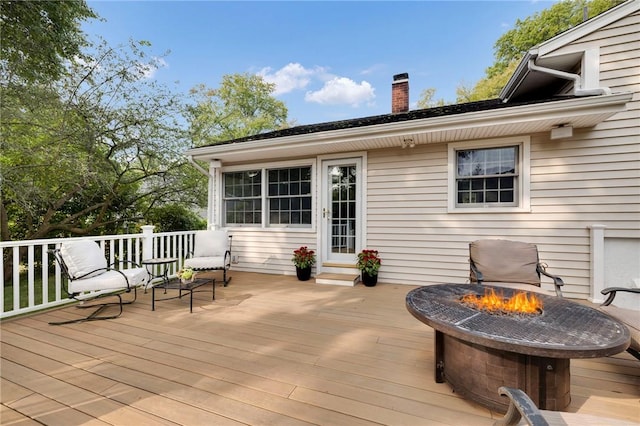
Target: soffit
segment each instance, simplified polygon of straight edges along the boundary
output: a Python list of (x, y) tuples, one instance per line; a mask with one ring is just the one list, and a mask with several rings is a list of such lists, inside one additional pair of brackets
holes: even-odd
[(491, 138), (545, 132), (556, 126), (563, 124), (570, 124), (575, 128), (585, 128), (592, 127), (610, 117), (617, 112), (625, 109), (625, 104), (632, 98), (630, 93), (571, 99), (540, 104), (527, 105), (488, 111), (475, 112), (450, 116), (436, 117), (338, 130), (252, 141), (246, 141), (191, 149), (185, 154), (197, 160), (206, 161), (218, 160), (225, 164), (296, 158), (356, 151), (363, 151), (402, 146), (405, 140), (411, 140), (415, 145)]

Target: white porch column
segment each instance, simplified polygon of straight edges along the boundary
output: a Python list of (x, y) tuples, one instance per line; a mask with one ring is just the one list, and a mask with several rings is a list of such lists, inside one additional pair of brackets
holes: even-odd
[(142, 251), (142, 260), (153, 258), (153, 244), (154, 232), (155, 225), (143, 225), (141, 227), (143, 236), (142, 237), (142, 244), (143, 242)]
[(605, 281), (605, 251), (604, 238), (606, 226), (599, 224), (594, 224), (589, 226), (590, 230), (590, 260), (591, 292), (589, 299), (592, 303), (602, 303), (605, 297), (601, 294), (601, 290), (604, 289)]
[(221, 176), (220, 169), (222, 165), (220, 160), (214, 160), (209, 163), (208, 194), (207, 219), (208, 229), (219, 229), (221, 226), (219, 207), (221, 203), (219, 199), (220, 189), (219, 183)]

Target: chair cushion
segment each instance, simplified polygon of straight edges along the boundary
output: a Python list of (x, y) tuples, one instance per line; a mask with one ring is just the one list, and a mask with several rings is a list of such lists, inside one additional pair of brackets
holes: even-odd
[(608, 306), (599, 306), (598, 309), (607, 314), (624, 323), (630, 331), (631, 339), (630, 347), (640, 352), (640, 312), (635, 310), (617, 307), (617, 306), (610, 305)]
[[(90, 240), (78, 240), (63, 243), (60, 248), (60, 254), (68, 270), (69, 274), (72, 278), (79, 277), (94, 271), (107, 268), (108, 265), (104, 254), (97, 242)], [(101, 274), (105, 271), (98, 271), (90, 275), (93, 276)]]
[(521, 283), (540, 286), (540, 278), (537, 272), (537, 266), (539, 261), (537, 247), (533, 244), (515, 241), (486, 239), (472, 242), (469, 247), (470, 258), (481, 273), (485, 282), (498, 282)]
[(193, 257), (212, 257), (223, 256), (228, 249), (229, 243), (228, 234), (226, 231), (216, 230), (204, 230), (195, 232), (194, 250)]
[(225, 258), (224, 256), (212, 256), (210, 257), (197, 257), (185, 259), (184, 266), (196, 270), (217, 269), (221, 269), (225, 266), (224, 262)]
[[(75, 280), (70, 280), (68, 286), (69, 293), (81, 293), (91, 291), (99, 291), (106, 290), (110, 291), (123, 290), (127, 288), (127, 279), (129, 282), (130, 289), (144, 284), (148, 275), (146, 268), (131, 268), (129, 269), (123, 269), (119, 272), (114, 270), (110, 270), (97, 276)], [(126, 278), (120, 272), (126, 276)]]

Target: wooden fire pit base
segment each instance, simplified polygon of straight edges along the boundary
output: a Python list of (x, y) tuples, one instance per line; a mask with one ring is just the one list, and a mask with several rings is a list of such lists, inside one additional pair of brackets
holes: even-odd
[(454, 391), (464, 397), (475, 401), (489, 408), (503, 413), (507, 411), (509, 403), (507, 398), (500, 396), (496, 390), (501, 386), (507, 386), (524, 390), (541, 409), (560, 411), (566, 408), (570, 402), (570, 359), (565, 359), (538, 357), (489, 348), (484, 346), (467, 342), (436, 331), (436, 351), (441, 353), (442, 361), (436, 373), (436, 381), (441, 382), (445, 380), (451, 385)]

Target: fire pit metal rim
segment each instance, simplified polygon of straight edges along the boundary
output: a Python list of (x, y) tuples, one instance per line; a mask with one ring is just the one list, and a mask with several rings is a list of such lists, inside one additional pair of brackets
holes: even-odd
[[(624, 351), (630, 342), (630, 333), (623, 324), (592, 308), (568, 300), (539, 294), (546, 308), (541, 315), (526, 317), (516, 317), (500, 316), (498, 321), (508, 326), (521, 327), (533, 324), (540, 328), (550, 328), (559, 335), (548, 334), (554, 337), (555, 343), (544, 342), (544, 336), (525, 339), (519, 337), (511, 338), (503, 333), (493, 334), (479, 327), (478, 322), (496, 322), (490, 318), (491, 314), (464, 306), (457, 300), (463, 295), (472, 292), (479, 294), (487, 287), (492, 287), (508, 294), (519, 290), (492, 286), (468, 284), (440, 284), (417, 288), (407, 293), (406, 306), (410, 313), (419, 320), (437, 330), (466, 341), (497, 349), (530, 355), (560, 358), (591, 358), (607, 356)], [(579, 333), (589, 333), (590, 330), (578, 330), (585, 325), (579, 322), (573, 325), (575, 329), (564, 329), (563, 324), (558, 324), (558, 318), (565, 314), (564, 310), (569, 309), (583, 317), (593, 318), (613, 330), (599, 342), (592, 343), (594, 336), (588, 334), (586, 338), (580, 338)], [(439, 314), (440, 309), (447, 314)]]

